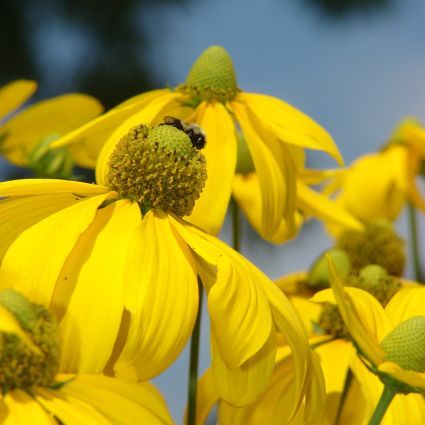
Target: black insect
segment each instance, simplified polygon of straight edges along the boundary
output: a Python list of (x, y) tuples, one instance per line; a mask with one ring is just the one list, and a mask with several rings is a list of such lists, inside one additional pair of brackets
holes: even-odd
[(189, 137), (193, 146), (194, 147), (199, 150), (205, 148), (206, 140), (205, 135), (203, 131), (200, 127), (193, 124), (188, 123), (182, 120), (169, 116), (165, 116), (163, 125), (169, 125), (174, 127), (180, 130), (185, 132)]

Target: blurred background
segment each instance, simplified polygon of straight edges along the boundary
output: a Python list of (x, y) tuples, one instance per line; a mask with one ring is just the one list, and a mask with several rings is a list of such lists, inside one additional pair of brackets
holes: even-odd
[[(32, 101), (68, 92), (80, 91), (96, 96), (109, 108), (137, 93), (183, 82), (192, 63), (205, 48), (213, 44), (223, 45), (233, 57), (240, 87), (244, 90), (269, 94), (283, 99), (310, 115), (333, 135), (347, 163), (364, 153), (375, 150), (386, 140), (397, 123), (404, 117), (412, 115), (425, 123), (425, 2), (420, 0), (86, 0), (0, 0), (0, 51), (3, 57), (0, 69), (0, 85), (20, 77), (38, 80), (39, 88)], [(292, 271), (306, 268), (318, 254), (328, 246), (329, 240), (320, 223), (311, 222), (305, 226), (297, 240), (283, 246), (276, 247), (259, 240), (244, 222), (242, 252), (273, 278)], [(184, 352), (175, 365), (155, 381), (165, 395), (177, 423), (181, 423), (186, 394), (188, 354)], [(204, 313), (201, 370), (209, 364), (208, 323)], [(319, 167), (336, 165), (320, 155), (310, 155), (310, 164)], [(4, 179), (16, 171), (1, 158), (0, 176)], [(229, 241), (231, 223), (227, 222), (221, 236)], [(406, 236), (406, 219), (399, 220), (399, 231)]]

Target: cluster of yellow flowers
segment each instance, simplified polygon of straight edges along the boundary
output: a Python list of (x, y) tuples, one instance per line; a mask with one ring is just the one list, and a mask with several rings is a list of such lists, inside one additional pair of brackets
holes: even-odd
[[(417, 184), (425, 162), (425, 129), (412, 119), (402, 124), (379, 153), (366, 155), (344, 169), (316, 170), (305, 168), (305, 149), (321, 150), (343, 165), (341, 154), (329, 134), (309, 117), (279, 99), (240, 90), (231, 58), (223, 47), (211, 46), (195, 61), (184, 84), (137, 95), (104, 113), (99, 101), (83, 94), (68, 94), (19, 109), (37, 87), (33, 81), (19, 80), (0, 88), (0, 153), (13, 164), (31, 169), (36, 178), (0, 182), (0, 422), (34, 424), (174, 424), (162, 395), (147, 381), (168, 369), (191, 339), (186, 425), (201, 425), (215, 417), (218, 424), (425, 424), (425, 296), (417, 250), (414, 254), (418, 282), (404, 280), (405, 247), (392, 226), (406, 202), (411, 211), (413, 246), (417, 247), (415, 208), (425, 211), (425, 204)], [(304, 222), (312, 217), (322, 220), (336, 241), (308, 270), (273, 281), (239, 253), (239, 207), (262, 239), (278, 244), (296, 237)], [(200, 315), (205, 292), (210, 322), (211, 367), (198, 379)], [(217, 238), (230, 204), (233, 209), (234, 250)], [(95, 169), (96, 183), (79, 181), (74, 166)]]

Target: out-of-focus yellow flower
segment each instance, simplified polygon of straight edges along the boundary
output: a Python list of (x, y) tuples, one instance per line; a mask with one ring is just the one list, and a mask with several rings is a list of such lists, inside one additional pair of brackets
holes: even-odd
[[(370, 369), (386, 384), (396, 388), (396, 392), (405, 394), (414, 393), (425, 393), (425, 318), (423, 305), (425, 301), (425, 288), (420, 286), (406, 287), (395, 294), (384, 309), (375, 298), (366, 292), (358, 288), (344, 287), (330, 259), (329, 266), (333, 291), (325, 290), (318, 293), (312, 299), (317, 302), (323, 302), (336, 303), (342, 318), (349, 333), (359, 349), (359, 353)], [(414, 395), (406, 402), (415, 404), (416, 408), (413, 414), (418, 415), (423, 419), (425, 415), (425, 404), (422, 397)], [(394, 406), (390, 406), (387, 416), (399, 417)], [(370, 394), (376, 394), (382, 387), (371, 384), (374, 388)], [(363, 374), (360, 367), (356, 367), (361, 381)], [(407, 396), (395, 396), (401, 400)]]
[[(325, 151), (342, 164), (342, 159), (337, 147), (328, 133), (311, 119), (293, 107), (276, 98), (259, 94), (245, 93), (239, 89), (232, 61), (225, 49), (219, 46), (212, 46), (203, 52), (192, 67), (185, 82), (174, 89), (155, 90), (130, 99), (97, 119), (64, 137), (54, 145), (61, 146), (84, 139), (95, 146), (99, 146), (105, 134), (111, 134), (102, 155), (109, 157), (117, 141), (127, 132), (128, 128), (143, 122), (157, 122), (167, 115), (198, 124), (206, 133), (207, 141), (205, 152), (208, 176), (204, 191), (188, 221), (213, 234), (218, 233), (223, 222), (231, 194), (237, 159), (237, 130), (241, 130), (246, 140), (257, 174), (260, 199), (261, 235), (268, 239), (275, 239), (281, 225), (288, 227), (288, 232), (293, 234), (296, 226), (296, 187), (295, 175), (298, 164), (304, 155), (304, 148)], [(101, 164), (97, 169), (97, 181), (102, 184), (107, 184), (107, 176)], [(106, 161), (100, 157), (100, 164)]]
[[(90, 96), (82, 94), (68, 94), (38, 102), (13, 115), (9, 115), (16, 111), (31, 95), (37, 87), (35, 81), (19, 80), (8, 84), (0, 89), (0, 153), (16, 166), (27, 167), (39, 157), (46, 154), (49, 147), (53, 141), (78, 127), (102, 113), (103, 108), (99, 101)], [(70, 158), (77, 164), (84, 167), (88, 165), (87, 157), (92, 153), (91, 148), (82, 141), (69, 147)], [(65, 156), (64, 149), (55, 149), (56, 159), (60, 155)], [(53, 161), (53, 157), (49, 159)]]
[(18, 423), (44, 425), (64, 424), (75, 425), (85, 424), (102, 425), (131, 425), (138, 421), (151, 425), (169, 425), (173, 423), (163, 399), (159, 392), (149, 383), (139, 383), (98, 375), (58, 374), (59, 356), (59, 343), (56, 324), (50, 313), (42, 306), (30, 302), (21, 295), (13, 291), (1, 291), (0, 296), (0, 391), (0, 422), (6, 424)]
[(221, 397), (234, 405), (248, 405), (264, 389), (273, 370), (276, 350), (276, 329), (284, 335), (293, 353), (294, 365), (294, 405), (290, 413), (296, 411), (307, 390), (308, 382), (314, 387), (318, 384), (311, 376), (311, 353), (302, 323), (287, 299), (268, 278), (249, 262), (222, 242), (180, 219), (189, 212), (201, 190), (205, 178), (203, 157), (198, 149), (193, 146), (188, 135), (172, 126), (162, 124), (154, 127), (139, 126), (129, 131), (106, 164), (99, 163), (103, 170), (109, 168), (108, 176), (114, 185), (107, 186), (57, 180), (27, 180), (4, 182), (0, 187), (0, 230), (2, 235), (0, 279), (33, 299), (46, 305), (61, 318), (60, 325), (64, 346), (63, 367), (70, 371), (101, 372), (114, 363), (117, 376), (146, 379), (160, 373), (174, 361), (190, 338), (198, 310), (198, 291), (197, 274), (201, 276), (208, 298), (208, 308), (211, 320), (212, 367), (216, 386)]
[[(329, 193), (337, 193), (336, 201), (349, 212), (364, 222), (368, 222), (383, 218), (393, 221), (397, 218), (408, 200), (412, 201), (418, 207), (425, 211), (425, 203), (415, 180), (422, 171), (425, 158), (425, 130), (413, 119), (406, 119), (396, 129), (387, 144), (379, 152), (365, 155), (356, 160), (347, 168), (333, 178), (325, 190)], [(337, 226), (329, 226), (332, 233), (339, 233), (341, 229)]]

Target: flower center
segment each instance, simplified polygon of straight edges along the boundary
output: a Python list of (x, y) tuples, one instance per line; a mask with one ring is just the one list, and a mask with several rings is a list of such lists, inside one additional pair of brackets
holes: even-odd
[(404, 243), (396, 234), (391, 223), (383, 220), (367, 224), (365, 231), (346, 230), (339, 238), (336, 243), (336, 247), (345, 250), (351, 261), (353, 269), (358, 270), (370, 264), (376, 264), (382, 266), (391, 276), (401, 276), (403, 272), (405, 263)]
[(138, 202), (144, 214), (151, 208), (157, 208), (181, 217), (188, 215), (192, 212), (195, 202), (199, 197), (204, 187), (207, 175), (205, 158), (198, 148), (193, 144), (190, 137), (186, 132), (166, 123), (151, 127), (140, 125), (133, 128), (118, 142), (115, 150), (110, 158), (109, 165), (108, 179), (112, 188), (122, 196)]
[(40, 350), (42, 354), (34, 353), (17, 335), (4, 332), (0, 332), (0, 380), (1, 390), (4, 395), (9, 390), (17, 388), (28, 390), (37, 385), (49, 386), (53, 384), (55, 375), (59, 367), (60, 349), (56, 323), (53, 317), (44, 306), (29, 302), (24, 296), (12, 290), (5, 290), (0, 293), (0, 304), (12, 313), (25, 331), (29, 334), (33, 342)]
[(188, 75), (185, 83), (178, 86), (177, 90), (188, 95), (197, 103), (207, 100), (213, 100), (225, 103), (232, 100), (239, 92), (236, 75), (231, 57), (223, 47), (219, 46), (211, 46), (204, 51), (194, 63)]
[(381, 345), (387, 355), (386, 360), (394, 362), (404, 369), (422, 373), (425, 372), (425, 316), (415, 316), (401, 323), (382, 339)]

